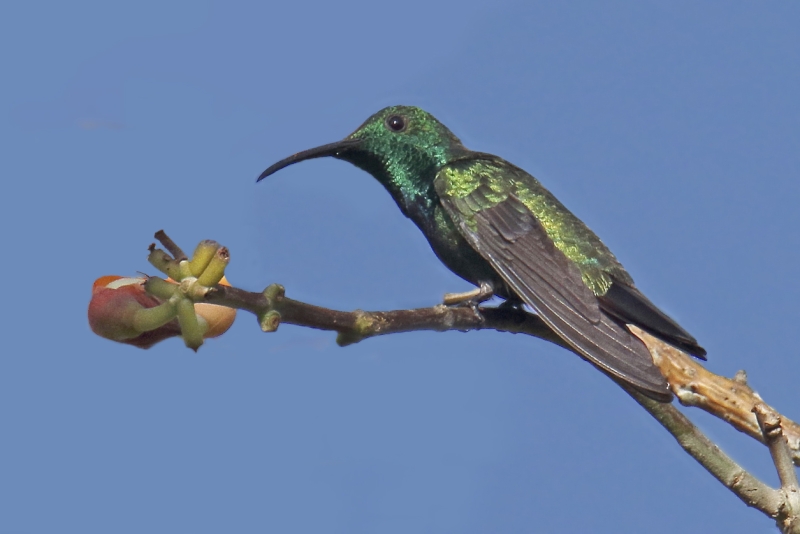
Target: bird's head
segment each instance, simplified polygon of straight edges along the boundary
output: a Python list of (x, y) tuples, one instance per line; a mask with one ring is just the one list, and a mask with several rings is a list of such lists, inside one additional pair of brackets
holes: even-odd
[(424, 194), (429, 190), (436, 170), (465, 150), (459, 139), (434, 117), (420, 108), (408, 106), (390, 106), (376, 113), (369, 118), (354, 132), (342, 140), (300, 152), (278, 162), (264, 171), (257, 180), (260, 180), (287, 166), (308, 159), (330, 156), (347, 161), (369, 172), (393, 193), (407, 198)]

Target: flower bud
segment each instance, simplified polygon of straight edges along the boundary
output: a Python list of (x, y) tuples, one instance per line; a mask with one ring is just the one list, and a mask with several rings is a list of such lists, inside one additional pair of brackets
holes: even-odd
[[(90, 327), (94, 333), (104, 338), (146, 349), (167, 338), (181, 335), (180, 327), (176, 318), (175, 308), (165, 301), (147, 293), (144, 288), (145, 278), (128, 278), (117, 276), (105, 276), (96, 280), (92, 289), (92, 297), (89, 304), (88, 315)], [(205, 303), (195, 303), (194, 309), (204, 328), (203, 338), (216, 337), (227, 331), (235, 319), (236, 309)], [(230, 285), (224, 278), (220, 283)]]
[(151, 330), (142, 331), (136, 326), (137, 311), (159, 306), (162, 301), (146, 293), (144, 289), (145, 278), (128, 278), (117, 276), (105, 276), (96, 280), (93, 286), (88, 312), (89, 325), (94, 333), (104, 338), (146, 349), (164, 339), (180, 335), (180, 331), (177, 320), (173, 319)]

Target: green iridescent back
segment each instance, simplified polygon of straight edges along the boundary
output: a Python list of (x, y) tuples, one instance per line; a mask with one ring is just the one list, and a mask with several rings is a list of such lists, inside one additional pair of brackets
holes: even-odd
[(438, 176), (447, 186), (447, 194), (457, 198), (466, 198), (479, 187), (483, 188), (482, 195), (474, 197), (481, 199), (481, 204), (472, 206), (474, 212), (489, 208), (505, 200), (511, 195), (520, 200), (542, 225), (545, 231), (556, 247), (578, 266), (585, 284), (598, 296), (605, 294), (612, 282), (612, 277), (621, 282), (632, 284), (632, 279), (615, 257), (596, 235), (579, 219), (573, 214), (532, 176), (523, 170), (496, 156), (480, 153), (472, 153), (468, 160), (457, 166), (445, 166)]

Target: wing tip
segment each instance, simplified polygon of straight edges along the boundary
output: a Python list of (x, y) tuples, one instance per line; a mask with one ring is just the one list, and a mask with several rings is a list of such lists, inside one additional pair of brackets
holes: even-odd
[(665, 382), (665, 389), (659, 389), (645, 388), (638, 386), (634, 386), (636, 390), (644, 395), (649, 398), (658, 402), (665, 403), (670, 403), (674, 400), (674, 396), (669, 387)]
[[(686, 344), (678, 345), (677, 348), (683, 350), (692, 356), (698, 359), (703, 361), (707, 361), (707, 352), (704, 348), (700, 346), (696, 343), (690, 344)], [(665, 341), (669, 342), (669, 340), (665, 340)]]

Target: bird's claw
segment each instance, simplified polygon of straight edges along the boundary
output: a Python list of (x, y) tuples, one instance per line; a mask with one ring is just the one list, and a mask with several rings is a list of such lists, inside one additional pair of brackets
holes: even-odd
[(480, 304), (492, 298), (494, 294), (493, 287), (488, 282), (481, 282), (480, 286), (470, 291), (458, 293), (448, 293), (444, 295), (443, 303), (447, 306), (469, 306), (478, 313), (477, 309)]

